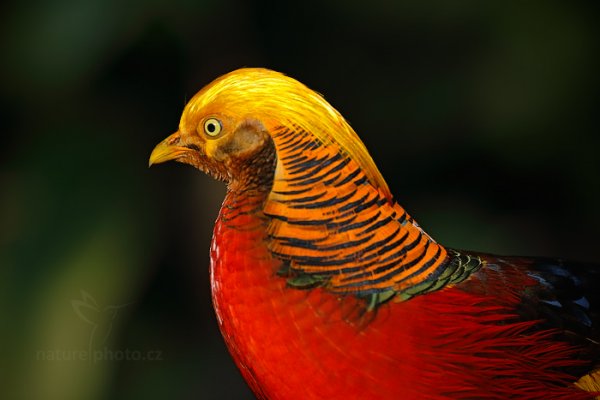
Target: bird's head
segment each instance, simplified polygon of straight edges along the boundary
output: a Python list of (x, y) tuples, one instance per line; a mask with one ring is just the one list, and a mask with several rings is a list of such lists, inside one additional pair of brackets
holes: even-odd
[(275, 156), (271, 163), (279, 169), (280, 165), (277, 153), (284, 140), (278, 138), (277, 133), (284, 129), (301, 134), (310, 134), (312, 140), (323, 146), (335, 147), (343, 157), (351, 158), (363, 171), (372, 185), (389, 196), (389, 189), (358, 136), (340, 114), (320, 95), (296, 80), (274, 71), (258, 68), (243, 68), (226, 74), (206, 86), (191, 99), (183, 111), (178, 130), (156, 146), (150, 157), (150, 165), (172, 160), (189, 164), (233, 185), (239, 177), (255, 176), (263, 172), (264, 164), (256, 161), (263, 156), (265, 149), (272, 149)]

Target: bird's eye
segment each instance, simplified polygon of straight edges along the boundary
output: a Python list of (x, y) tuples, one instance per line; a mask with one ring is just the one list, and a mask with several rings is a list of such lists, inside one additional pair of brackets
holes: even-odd
[(212, 136), (216, 136), (221, 132), (222, 128), (221, 122), (217, 119), (213, 118), (208, 118), (204, 123), (204, 131), (207, 135)]

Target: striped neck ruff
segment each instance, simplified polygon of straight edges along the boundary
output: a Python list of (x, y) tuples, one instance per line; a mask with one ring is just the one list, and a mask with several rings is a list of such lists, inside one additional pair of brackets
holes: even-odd
[[(296, 129), (280, 128), (273, 136), (278, 158), (272, 189), (264, 204), (263, 211), (268, 220), (268, 245), (273, 255), (283, 261), (284, 267), (280, 274), (288, 277), (289, 285), (304, 288), (322, 286), (335, 294), (353, 294), (378, 304), (406, 291), (434, 282), (443, 272), (448, 261), (448, 251), (423, 231), (401, 206), (372, 185), (360, 167), (334, 144), (325, 145), (306, 132)], [(413, 295), (396, 298), (407, 299)]]

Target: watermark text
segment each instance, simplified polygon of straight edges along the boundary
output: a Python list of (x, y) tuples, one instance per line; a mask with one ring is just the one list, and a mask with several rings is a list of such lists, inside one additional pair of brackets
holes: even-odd
[(69, 350), (65, 349), (41, 350), (36, 352), (36, 360), (41, 361), (89, 361), (95, 363), (105, 361), (162, 361), (162, 350), (148, 350), (144, 351), (127, 349), (123, 350), (116, 350), (105, 347), (103, 349), (90, 351), (86, 350)]

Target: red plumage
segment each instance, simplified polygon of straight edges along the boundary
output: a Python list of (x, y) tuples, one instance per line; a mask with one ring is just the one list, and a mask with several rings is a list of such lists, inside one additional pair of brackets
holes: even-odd
[(574, 358), (576, 351), (568, 345), (555, 339), (551, 330), (535, 331), (536, 321), (519, 321), (515, 309), (521, 299), (520, 293), (537, 283), (515, 264), (503, 267), (500, 271), (486, 269), (477, 273), (460, 287), (449, 288), (399, 303), (389, 302), (380, 306), (375, 317), (363, 321), (354, 314), (365, 306), (354, 295), (340, 298), (322, 289), (301, 291), (289, 287), (275, 274), (281, 262), (273, 258), (266, 245), (261, 219), (239, 210), (240, 200), (228, 195), (216, 224), (211, 252), (211, 277), (214, 303), (222, 333), (245, 378), (259, 397), (274, 399), (344, 399), (348, 398), (375, 399), (562, 399), (566, 400), (591, 399), (592, 395), (570, 385), (578, 378), (562, 372), (560, 368), (586, 364), (584, 360)]

